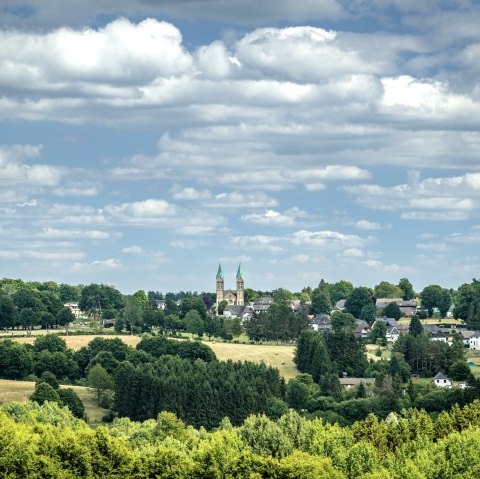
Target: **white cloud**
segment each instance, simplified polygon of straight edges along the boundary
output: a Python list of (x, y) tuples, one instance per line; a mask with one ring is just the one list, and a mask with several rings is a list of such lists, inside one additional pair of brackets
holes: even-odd
[(72, 271), (95, 271), (99, 270), (102, 271), (107, 270), (118, 269), (122, 266), (121, 262), (114, 258), (110, 258), (105, 260), (97, 260), (90, 263), (83, 263), (77, 262), (72, 265)]
[(192, 187), (187, 187), (185, 188), (174, 188), (172, 192), (173, 199), (180, 200), (191, 200), (193, 201), (198, 200), (202, 200), (207, 199), (211, 197), (211, 193), (207, 190), (198, 190)]
[(206, 206), (218, 208), (250, 208), (273, 207), (278, 204), (277, 200), (261, 192), (246, 193), (232, 192), (227, 192), (214, 195), (213, 198), (205, 203)]
[(61, 238), (74, 239), (106, 240), (109, 239), (113, 236), (110, 233), (102, 231), (96, 230), (66, 230), (51, 228), (45, 228), (35, 236), (42, 238), (55, 239)]
[(364, 255), (363, 251), (361, 249), (357, 248), (348, 248), (343, 251), (343, 255), (346, 257), (363, 257)]
[(297, 208), (293, 208), (282, 213), (272, 210), (267, 210), (263, 213), (253, 213), (244, 215), (240, 218), (244, 221), (263, 225), (280, 226), (293, 226), (296, 222), (297, 218), (306, 217), (306, 212), (303, 211)]
[(191, 240), (173, 240), (169, 242), (169, 245), (174, 248), (181, 249), (190, 250), (194, 249), (203, 244), (203, 243), (197, 241)]
[(145, 253), (144, 249), (138, 246), (134, 245), (133, 246), (121, 248), (123, 249), (121, 250), (123, 253), (137, 255), (141, 255)]
[(325, 189), (326, 188), (325, 184), (321, 183), (308, 183), (306, 184), (305, 185), (305, 189), (310, 192), (321, 191)]
[(368, 221), (370, 220), (358, 220), (355, 224), (355, 225), (358, 229), (365, 230), (377, 230), (382, 228), (382, 227), (379, 223)]

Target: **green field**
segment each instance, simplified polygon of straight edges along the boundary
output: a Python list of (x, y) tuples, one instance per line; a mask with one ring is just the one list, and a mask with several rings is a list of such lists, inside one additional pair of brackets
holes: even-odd
[[(35, 382), (25, 381), (0, 380), (0, 405), (16, 401), (22, 402), (27, 400), (29, 396), (33, 393), (35, 386)], [(89, 388), (80, 386), (62, 386), (60, 387), (71, 388), (78, 394), (84, 405), (88, 421), (92, 425), (101, 423), (102, 417), (110, 411), (97, 406), (95, 395)]]

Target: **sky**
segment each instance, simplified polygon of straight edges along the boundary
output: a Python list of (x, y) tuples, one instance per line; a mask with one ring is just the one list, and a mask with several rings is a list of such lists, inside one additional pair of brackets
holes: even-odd
[(468, 0), (85, 0), (1, 0), (0, 5), (0, 277), (78, 284), (106, 283), (128, 294), (140, 289), (158, 291), (214, 291), (217, 266), (221, 262), (227, 288), (234, 287), (237, 264), (242, 263), (246, 286), (264, 291), (282, 287), (297, 291), (324, 281), (350, 280), (357, 286), (409, 278), (417, 292), (430, 283), (454, 288), (480, 275), (480, 1)]

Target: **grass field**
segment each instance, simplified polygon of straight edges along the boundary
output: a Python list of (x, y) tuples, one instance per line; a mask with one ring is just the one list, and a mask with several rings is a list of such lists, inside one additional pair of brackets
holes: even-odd
[[(390, 359), (391, 355), (391, 351), (384, 347), (372, 344), (367, 344), (366, 347), (367, 352), (367, 356), (368, 360), (373, 359), (373, 361), (377, 361), (381, 359)], [(382, 357), (376, 356), (375, 352), (379, 349), (380, 349), (382, 353)]]
[[(262, 361), (266, 364), (278, 368), (283, 377), (287, 380), (293, 377), (299, 373), (293, 361), (295, 347), (286, 345), (256, 345), (241, 343), (226, 343), (205, 340), (204, 343), (211, 347), (219, 360), (249, 361), (258, 362)], [(127, 344), (134, 347), (142, 340), (139, 336), (117, 335), (102, 335), (98, 336), (92, 335), (82, 335), (72, 336), (63, 336), (69, 348), (77, 350), (86, 345), (96, 337), (101, 337), (107, 339), (118, 337)], [(35, 340), (35, 337), (26, 337), (22, 338), (13, 338), (16, 342), (32, 344)]]
[[(35, 382), (25, 381), (0, 380), (0, 405), (16, 401), (22, 402), (27, 400), (34, 390)], [(95, 395), (89, 388), (80, 386), (61, 386), (67, 388), (71, 388), (78, 394), (84, 405), (89, 424), (97, 424), (101, 422), (102, 417), (108, 413), (108, 410), (97, 406)]]

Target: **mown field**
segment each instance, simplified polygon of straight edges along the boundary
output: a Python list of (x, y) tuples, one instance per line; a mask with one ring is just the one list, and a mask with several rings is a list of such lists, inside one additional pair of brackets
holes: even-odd
[[(278, 368), (283, 377), (287, 380), (295, 376), (299, 373), (293, 361), (295, 347), (288, 345), (262, 345), (239, 343), (226, 343), (206, 340), (204, 343), (211, 347), (218, 359), (224, 361), (230, 359), (236, 361), (247, 361), (258, 362), (262, 361), (266, 364)], [(86, 345), (95, 337), (110, 338), (118, 337), (127, 344), (134, 347), (142, 340), (139, 336), (117, 335), (79, 335), (77, 336), (71, 335), (69, 336), (63, 336), (69, 348), (77, 350)], [(11, 338), (20, 343), (26, 343), (33, 344), (35, 337)]]
[[(16, 401), (22, 402), (27, 400), (29, 396), (33, 393), (35, 386), (35, 382), (25, 381), (0, 380), (0, 405)], [(89, 388), (81, 386), (60, 386), (67, 388), (72, 388), (78, 395), (84, 404), (88, 422), (93, 425), (101, 423), (102, 417), (110, 411), (97, 406), (95, 395)]]

